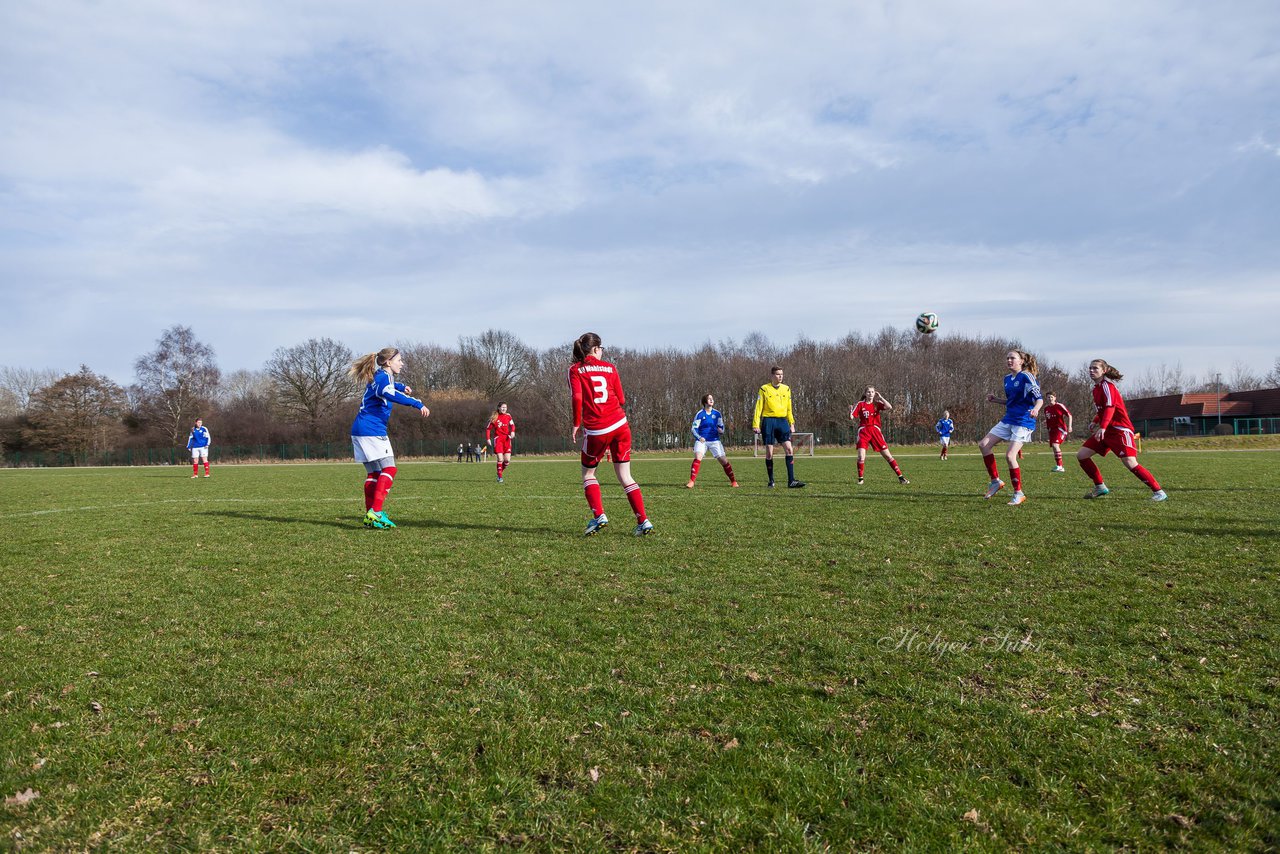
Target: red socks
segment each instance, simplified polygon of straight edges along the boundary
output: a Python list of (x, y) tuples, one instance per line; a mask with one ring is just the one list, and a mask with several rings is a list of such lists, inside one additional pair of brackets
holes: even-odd
[(634, 482), (625, 487), (624, 491), (639, 524), (644, 522), (647, 517), (639, 484)]
[(701, 460), (696, 459), (692, 461), (690, 473), (690, 482), (694, 481), (698, 475), (701, 463)]
[(1095, 485), (1103, 485), (1104, 479), (1096, 463), (1090, 458), (1078, 460), (1079, 464), (1082, 469), (1091, 479)]
[(595, 478), (588, 478), (583, 481), (585, 497), (594, 518), (604, 514), (600, 485)]
[(372, 509), (378, 481), (378, 473), (369, 473), (366, 478), (364, 485), (365, 506), (367, 510)]
[(728, 479), (732, 482), (736, 480), (732, 467), (726, 456), (721, 461), (721, 462)]
[(1063, 463), (1063, 457), (1061, 451), (1054, 451), (1055, 463), (1056, 466), (1061, 467)]
[(193, 463), (193, 476), (198, 476), (199, 472), (199, 463)]
[(860, 459), (857, 463), (857, 473), (859, 480), (863, 479), (864, 475), (865, 467), (865, 461)]
[(397, 468), (392, 465), (381, 470), (378, 477), (374, 494), (372, 501), (371, 509), (378, 512), (381, 511), (388, 491), (392, 487), (393, 481)]
[(998, 480), (998, 470), (996, 464), (996, 460), (994, 454), (987, 454), (983, 456), (983, 460), (990, 478), (993, 480)]
[(1135, 475), (1154, 492), (1160, 490), (1161, 487), (1152, 474), (1139, 463), (1132, 471)]
[(1021, 472), (1019, 467), (1015, 467), (1010, 470), (1011, 481), (1015, 492), (1021, 491), (1022, 487), (1021, 478)]
[(900, 477), (902, 476), (902, 472), (898, 464), (895, 459), (890, 459), (888, 462), (895, 474)]

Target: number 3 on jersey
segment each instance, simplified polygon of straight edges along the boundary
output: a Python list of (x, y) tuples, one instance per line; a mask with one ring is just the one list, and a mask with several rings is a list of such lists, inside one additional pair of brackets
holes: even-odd
[(592, 374), (589, 378), (595, 388), (596, 393), (592, 401), (598, 404), (606, 402), (609, 396), (608, 387), (608, 379), (604, 376)]

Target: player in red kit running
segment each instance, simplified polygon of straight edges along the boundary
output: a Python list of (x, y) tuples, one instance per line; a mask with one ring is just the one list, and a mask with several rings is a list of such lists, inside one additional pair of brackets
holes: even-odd
[(1056, 473), (1064, 472), (1062, 451), (1060, 447), (1072, 431), (1072, 414), (1066, 406), (1058, 402), (1055, 393), (1049, 392), (1046, 397), (1048, 403), (1041, 412), (1044, 417), (1049, 442), (1055, 458), (1055, 467), (1051, 470)]
[(516, 427), (514, 419), (508, 412), (508, 405), (504, 402), (500, 402), (497, 408), (492, 414), (486, 427), (485, 440), (493, 449), (496, 459), (497, 483), (504, 483), (504, 471), (509, 466), (512, 448), (512, 442), (516, 434)]
[(859, 422), (856, 440), (857, 454), (857, 482), (860, 486), (864, 481), (866, 451), (868, 447), (880, 453), (888, 463), (898, 477), (900, 483), (905, 484), (909, 483), (887, 446), (881, 427), (880, 412), (891, 411), (894, 407), (872, 386), (867, 386), (862, 400), (850, 407), (850, 419)]
[(637, 520), (634, 535), (641, 536), (652, 534), (654, 527), (647, 517), (640, 488), (630, 475), (631, 433), (624, 410), (625, 398), (616, 366), (602, 360), (601, 338), (595, 333), (589, 331), (578, 338), (573, 347), (574, 364), (568, 369), (568, 379), (572, 400), (573, 423), (570, 440), (576, 443), (580, 429), (584, 435), (581, 451), (582, 477), (584, 492), (593, 516), (585, 531), (585, 536), (592, 536), (609, 523), (603, 508), (600, 486), (596, 477), (596, 468), (607, 453), (611, 453), (615, 471)]
[(1150, 472), (1138, 463), (1133, 427), (1124, 402), (1113, 381), (1122, 379), (1122, 374), (1103, 359), (1094, 359), (1088, 366), (1089, 377), (1095, 382), (1092, 393), (1097, 413), (1091, 426), (1095, 429), (1076, 455), (1079, 465), (1094, 482), (1094, 488), (1083, 497), (1088, 499), (1099, 498), (1109, 493), (1100, 470), (1092, 458), (1095, 454), (1103, 456), (1112, 451), (1132, 473), (1152, 490), (1152, 501), (1163, 502), (1168, 496)]

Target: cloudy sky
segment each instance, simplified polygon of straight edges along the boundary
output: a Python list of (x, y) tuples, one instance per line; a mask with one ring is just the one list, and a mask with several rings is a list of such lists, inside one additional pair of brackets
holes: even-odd
[(943, 332), (1011, 336), (1068, 367), (1099, 354), (1131, 373), (1165, 362), (1198, 374), (1245, 361), (1267, 370), (1280, 352), (1280, 9), (1275, 0), (1080, 2), (834, 2), (458, 3), (415, 0), (224, 2), (16, 0), (0, 6), (0, 365), (74, 370), (81, 362), (124, 383), (164, 329), (182, 322), (215, 348), (222, 369), (259, 368), (275, 348), (326, 335), (364, 352), (401, 340), (454, 344), (459, 336), (502, 327), (540, 348), (565, 342), (589, 328), (626, 347), (689, 346), (762, 332), (779, 343), (908, 326), (921, 309), (939, 312)]

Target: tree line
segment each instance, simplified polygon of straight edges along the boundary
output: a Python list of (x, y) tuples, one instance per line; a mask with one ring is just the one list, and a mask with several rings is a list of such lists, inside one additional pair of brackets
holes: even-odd
[[(688, 350), (609, 348), (605, 357), (619, 366), (628, 400), (627, 409), (638, 447), (667, 447), (689, 443), (689, 424), (703, 394), (712, 392), (727, 420), (730, 442), (748, 442), (756, 394), (774, 364), (783, 366), (795, 401), (797, 430), (816, 433), (824, 443), (842, 442), (849, 437), (848, 406), (873, 384), (895, 405), (885, 422), (890, 442), (932, 442), (934, 423), (949, 409), (961, 439), (976, 439), (1001, 417), (1002, 408), (985, 400), (989, 392), (1000, 394), (1007, 349), (1029, 349), (1016, 339), (929, 336), (888, 328), (869, 336), (854, 332), (837, 341), (801, 340), (782, 346), (757, 333)], [(362, 391), (346, 374), (357, 354), (331, 338), (316, 338), (276, 349), (260, 370), (220, 371), (213, 348), (198, 339), (190, 327), (178, 325), (163, 331), (152, 350), (135, 359), (135, 383), (125, 387), (83, 365), (73, 373), (18, 367), (0, 367), (0, 446), (5, 454), (51, 452), (82, 456), (137, 448), (182, 447), (197, 416), (212, 428), (216, 446), (253, 446), (346, 441)], [(392, 438), (455, 444), (482, 439), (488, 417), (499, 402), (509, 403), (521, 437), (562, 437), (569, 432), (570, 404), (565, 377), (572, 343), (537, 351), (506, 330), (460, 337), (456, 346), (399, 341), (406, 367), (400, 378), (432, 407), (430, 419), (392, 418)], [(1238, 363), (1227, 378), (1213, 372), (1199, 379), (1163, 365), (1127, 379), (1127, 397), (1205, 390), (1239, 390), (1280, 385), (1279, 358), (1269, 373), (1258, 375)], [(1067, 368), (1041, 358), (1041, 389), (1054, 391), (1084, 425), (1093, 411), (1084, 365)]]

